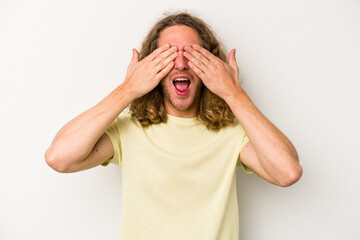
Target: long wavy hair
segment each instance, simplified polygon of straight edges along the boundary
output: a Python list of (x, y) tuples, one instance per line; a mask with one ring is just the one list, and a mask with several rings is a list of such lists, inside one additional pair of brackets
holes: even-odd
[[(155, 24), (146, 37), (143, 42), (140, 52), (139, 60), (141, 60), (153, 52), (158, 46), (158, 40), (162, 31), (166, 28), (177, 25), (185, 25), (195, 30), (200, 37), (204, 48), (227, 63), (227, 59), (226, 55), (222, 49), (221, 45), (208, 25), (202, 20), (185, 12), (181, 12), (166, 16)], [(207, 88), (203, 86), (199, 104), (197, 108), (197, 119), (205, 125), (208, 129), (216, 131), (223, 127), (234, 123), (234, 115), (230, 108), (225, 101), (213, 93)], [(164, 95), (160, 83), (157, 87), (145, 95), (136, 99), (131, 103), (129, 108), (132, 116), (137, 118), (143, 127), (164, 122), (167, 122), (167, 117), (164, 104)]]

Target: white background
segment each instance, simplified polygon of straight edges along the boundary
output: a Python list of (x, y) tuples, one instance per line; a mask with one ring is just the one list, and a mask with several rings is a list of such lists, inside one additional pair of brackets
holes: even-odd
[(355, 0), (299, 1), (264, 0), (180, 1), (173, 3), (166, 1), (93, 1), (86, 0), (40, 1), (0, 0), (0, 109), (1, 113), (0, 140), (1, 154), (0, 177), (0, 240), (21, 239), (114, 240), (120, 238), (122, 178), (118, 166), (100, 167), (73, 174), (59, 174), (46, 165), (43, 155), (56, 133), (66, 122), (98, 102), (123, 81), (131, 55), (131, 48), (138, 48), (150, 28), (165, 11), (188, 9), (209, 23), (229, 51), (236, 47), (239, 66), (242, 73), (242, 85), (254, 102), (268, 118), (288, 136), (297, 148), (304, 171), (302, 179), (290, 188), (278, 188), (253, 175), (238, 171), (237, 177), (240, 220), (240, 240), (319, 240), (360, 239), (360, 173), (359, 141), (360, 103), (360, 2)]

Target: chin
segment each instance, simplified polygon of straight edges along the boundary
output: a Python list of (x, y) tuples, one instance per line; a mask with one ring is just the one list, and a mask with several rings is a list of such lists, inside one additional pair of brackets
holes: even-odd
[(173, 100), (175, 99), (170, 99), (169, 104), (170, 102), (170, 105), (176, 109), (181, 111), (185, 111), (189, 109), (194, 105), (194, 101), (190, 99), (188, 99), (184, 100), (186, 101), (177, 99)]

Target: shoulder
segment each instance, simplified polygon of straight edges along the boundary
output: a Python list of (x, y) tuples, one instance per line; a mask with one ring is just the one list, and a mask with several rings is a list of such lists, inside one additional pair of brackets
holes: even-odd
[(125, 109), (117, 118), (116, 120), (117, 122), (118, 128), (126, 128), (131, 127), (142, 128), (141, 125), (137, 119), (131, 115), (131, 113), (129, 109)]
[(132, 121), (132, 119), (130, 111), (127, 109), (125, 109), (119, 116), (114, 119), (114, 120), (108, 128), (108, 129), (113, 130), (120, 131)]
[(123, 122), (127, 122), (131, 120), (132, 118), (131, 113), (129, 109), (125, 109), (117, 118), (117, 120)]
[(234, 120), (234, 124), (226, 126), (221, 129), (221, 131), (229, 132), (235, 134), (241, 134), (241, 135), (245, 134), (245, 132), (240, 122), (235, 118)]

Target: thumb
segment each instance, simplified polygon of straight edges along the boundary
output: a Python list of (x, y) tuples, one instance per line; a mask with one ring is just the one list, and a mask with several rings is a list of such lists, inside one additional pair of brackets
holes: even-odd
[(238, 68), (235, 56), (236, 50), (237, 49), (232, 49), (230, 53), (229, 52), (228, 60), (230, 67), (234, 69), (238, 69)]
[(133, 55), (131, 60), (130, 65), (132, 65), (138, 62), (139, 60), (139, 54), (136, 49), (132, 49), (132, 51)]

